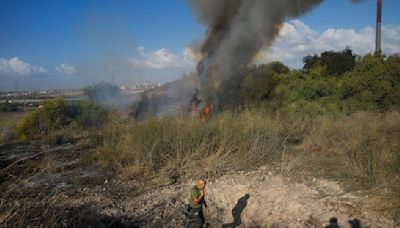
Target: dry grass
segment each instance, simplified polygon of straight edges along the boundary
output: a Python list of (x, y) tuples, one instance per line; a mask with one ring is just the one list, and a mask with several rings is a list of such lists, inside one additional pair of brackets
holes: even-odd
[(14, 127), (18, 122), (18, 121), (22, 119), (22, 117), (28, 112), (0, 112), (0, 127)]
[(400, 115), (397, 111), (383, 114), (363, 112), (337, 120), (326, 118), (319, 118), (313, 125), (307, 136), (308, 140), (305, 149), (321, 156), (334, 158), (337, 157), (344, 157), (347, 164), (351, 169), (352, 173), (359, 178), (366, 184), (371, 186), (387, 183), (400, 175)]
[(202, 121), (185, 117), (177, 117), (161, 119), (151, 119), (140, 123), (128, 122), (117, 124), (113, 123), (105, 127), (103, 145), (97, 149), (94, 157), (100, 161), (103, 165), (118, 168), (122, 173), (131, 177), (144, 173), (148, 174), (165, 171), (172, 176), (195, 176), (205, 173), (209, 175), (218, 175), (227, 170), (249, 170), (264, 164), (271, 164), (280, 159), (280, 155), (286, 147), (287, 139), (297, 132), (297, 123), (293, 122), (280, 123), (281, 121), (273, 118), (269, 118), (262, 113), (254, 111), (246, 111), (239, 114), (225, 113), (217, 114), (207, 121)]
[(369, 206), (365, 210), (374, 210), (398, 220), (400, 209), (400, 112), (376, 113), (371, 113), (363, 112), (337, 119), (325, 117), (321, 117), (313, 123), (305, 137), (302, 147), (306, 152), (311, 152), (308, 166), (314, 166), (314, 173), (326, 178), (331, 178), (341, 182), (348, 191), (363, 190), (367, 190), (369, 196), (364, 204)]
[(287, 118), (274, 117), (258, 111), (244, 111), (236, 115), (228, 112), (217, 114), (206, 121), (184, 117), (176, 117), (160, 119), (150, 119), (139, 123), (126, 119), (121, 122), (112, 122), (106, 125), (103, 130), (103, 143), (97, 149), (95, 153), (83, 159), (86, 163), (97, 159), (102, 165), (115, 168), (131, 176), (138, 175), (144, 173), (150, 174), (162, 170), (168, 170), (180, 176), (187, 175), (197, 175), (197, 172), (213, 174), (222, 172), (226, 170), (245, 170), (257, 166), (282, 162), (287, 163), (292, 156), (293, 145), (298, 139), (302, 139), (303, 144), (295, 148), (301, 148), (321, 160), (329, 160), (341, 164), (342, 169), (346, 169), (366, 185), (373, 186), (384, 184), (399, 177), (400, 171), (400, 118), (400, 114), (396, 112), (389, 112), (384, 114), (374, 113), (359, 113), (337, 119), (325, 116), (312, 121), (298, 121)]
[(10, 141), (11, 141), (14, 130), (15, 125), (20, 121), (27, 112), (0, 112), (0, 144), (6, 143)]

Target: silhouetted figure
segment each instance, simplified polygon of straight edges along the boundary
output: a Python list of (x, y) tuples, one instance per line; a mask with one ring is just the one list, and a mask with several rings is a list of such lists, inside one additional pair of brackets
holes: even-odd
[(338, 221), (336, 217), (332, 217), (329, 221), (329, 225), (325, 226), (325, 228), (340, 228), (339, 223), (338, 225)]
[(247, 202), (250, 196), (249, 194), (246, 194), (238, 200), (237, 204), (235, 206), (232, 210), (232, 215), (234, 219), (233, 223), (227, 224), (223, 224), (222, 228), (234, 228), (237, 226), (241, 225), (242, 221), (241, 220), (241, 215), (244, 209), (247, 205)]
[(347, 221), (352, 225), (350, 226), (353, 228), (361, 228), (361, 223), (359, 219), (356, 218), (352, 220)]

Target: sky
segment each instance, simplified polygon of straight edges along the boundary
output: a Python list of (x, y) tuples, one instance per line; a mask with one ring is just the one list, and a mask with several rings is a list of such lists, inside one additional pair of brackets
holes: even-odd
[[(192, 49), (193, 44), (204, 39), (206, 28), (197, 20), (187, 0), (36, 0), (0, 0), (0, 91), (12, 90), (78, 88), (103, 81), (115, 83), (121, 86), (130, 86), (137, 81), (150, 80), (163, 83), (174, 80), (193, 71), (196, 65), (196, 56)], [(325, 0), (322, 4), (307, 14), (299, 18), (287, 18), (279, 35), (271, 47), (265, 49), (257, 60), (257, 64), (275, 60), (281, 61), (293, 68), (303, 67), (301, 61), (304, 56), (329, 50), (341, 50), (348, 46), (358, 54), (363, 55), (374, 51), (376, 8), (376, 0), (365, 0), (355, 4), (348, 0)], [(383, 51), (387, 54), (400, 54), (400, 17), (397, 13), (400, 8), (400, 0), (383, 0)]]

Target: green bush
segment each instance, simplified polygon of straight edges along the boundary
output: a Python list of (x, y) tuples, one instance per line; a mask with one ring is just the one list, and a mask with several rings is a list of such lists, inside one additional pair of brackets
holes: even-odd
[(97, 104), (91, 101), (85, 100), (73, 102), (68, 106), (67, 110), (67, 114), (71, 122), (75, 125), (81, 128), (96, 127), (100, 127), (106, 120), (108, 115), (108, 111), (104, 107)]
[(352, 72), (349, 72), (344, 79), (339, 82), (339, 97), (344, 100), (353, 101), (352, 103), (363, 103), (363, 106), (373, 109), (386, 110), (393, 106), (400, 106), (400, 58), (393, 56), (386, 59), (384, 56), (378, 56), (368, 55), (363, 57), (361, 61)]
[(35, 111), (28, 114), (17, 124), (15, 130), (17, 138), (23, 140), (32, 139), (44, 133), (52, 131), (61, 129), (67, 122), (67, 114), (66, 116), (67, 104), (63, 98), (57, 98), (45, 101), (41, 107)]
[[(282, 74), (286, 74), (290, 73), (289, 68), (280, 62), (272, 62), (265, 65), (260, 65), (250, 69), (243, 82), (242, 91), (243, 98), (247, 105), (247, 106), (251, 106), (258, 105), (262, 102), (264, 102), (272, 98), (273, 93), (278, 83), (278, 79)], [(236, 90), (232, 92), (237, 92)]]
[(327, 76), (338, 76), (342, 75), (347, 72), (352, 70), (356, 64), (356, 56), (351, 49), (347, 48), (340, 52), (328, 51), (321, 53), (320, 56), (316, 55), (310, 56), (310, 55), (303, 58), (304, 65), (303, 69), (307, 71), (311, 70), (317, 67), (324, 67)]
[(76, 127), (83, 129), (94, 127), (100, 127), (105, 121), (108, 115), (107, 110), (103, 107), (96, 104), (90, 101), (80, 101), (71, 103), (67, 103), (63, 98), (55, 98), (44, 102), (39, 109), (27, 114), (15, 127), (16, 138), (23, 141), (37, 138), (43, 135), (60, 130), (72, 124)]
[[(279, 104), (273, 106), (277, 109), (300, 113), (304, 111), (304, 115), (312, 111), (315, 114), (323, 114), (333, 112), (341, 112), (345, 114), (349, 114), (361, 111), (383, 111), (395, 108), (400, 106), (400, 57), (394, 56), (388, 57), (377, 55), (367, 55), (362, 57), (353, 69), (345, 73), (340, 77), (326, 77), (326, 71), (324, 67), (318, 66), (314, 66), (306, 72), (292, 70), (289, 74), (283, 74), (276, 78), (276, 85), (274, 90), (269, 92), (269, 99), (264, 100), (265, 103)], [(257, 91), (258, 82), (246, 89), (256, 94), (252, 97), (261, 96), (266, 93), (267, 89)]]
[(270, 98), (270, 95), (276, 85), (274, 78), (274, 74), (270, 68), (265, 65), (261, 65), (253, 70), (253, 71), (246, 76), (244, 81), (243, 88), (243, 95), (245, 100), (247, 104), (251, 103), (256, 104), (260, 102), (264, 101)]

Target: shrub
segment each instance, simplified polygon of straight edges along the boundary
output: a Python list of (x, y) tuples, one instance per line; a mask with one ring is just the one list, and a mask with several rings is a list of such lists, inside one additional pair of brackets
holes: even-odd
[(43, 134), (46, 134), (60, 130), (72, 124), (79, 129), (84, 129), (92, 127), (100, 127), (106, 119), (108, 115), (106, 109), (90, 101), (80, 101), (69, 104), (62, 98), (57, 98), (45, 101), (40, 108), (27, 114), (16, 126), (15, 131), (17, 139), (24, 140), (34, 139)]
[(32, 139), (38, 136), (43, 133), (60, 129), (67, 123), (67, 117), (66, 113), (67, 105), (63, 98), (57, 98), (45, 101), (42, 106), (42, 107), (37, 110), (26, 115), (16, 126), (16, 138), (23, 140)]
[(307, 71), (311, 70), (311, 69), (319, 67), (323, 67), (326, 71), (327, 76), (335, 76), (342, 75), (347, 72), (352, 70), (356, 64), (356, 56), (351, 49), (347, 48), (340, 52), (328, 51), (321, 53), (319, 57), (318, 55), (310, 56), (310, 55), (303, 58), (304, 65), (303, 68)]
[(339, 93), (340, 98), (344, 100), (354, 101), (356, 103), (364, 103), (364, 106), (382, 110), (386, 110), (393, 106), (397, 106), (400, 105), (400, 58), (393, 56), (386, 59), (382, 56), (366, 55), (368, 56), (363, 57), (361, 61), (353, 71), (351, 72), (340, 82)]
[[(282, 74), (286, 74), (290, 73), (289, 68), (280, 62), (271, 62), (270, 64), (257, 66), (250, 70), (250, 72), (246, 75), (243, 83), (242, 94), (245, 101), (248, 106), (254, 105), (258, 105), (262, 102), (271, 99), (274, 91), (278, 83), (277, 78)], [(236, 90), (232, 92), (237, 92)]]
[[(340, 77), (326, 77), (324, 68), (320, 66), (315, 66), (311, 68), (307, 72), (295, 71), (277, 77), (277, 84), (274, 90), (270, 94), (270, 99), (265, 100), (265, 102), (279, 104), (276, 108), (283, 110), (290, 110), (301, 113), (301, 109), (310, 110), (306, 107), (302, 108), (298, 111), (297, 107), (304, 105), (308, 106), (312, 105), (317, 110), (313, 113), (325, 114), (333, 110), (347, 114), (351, 114), (360, 111), (386, 111), (400, 106), (400, 58), (396, 56), (386, 57), (378, 55), (366, 55), (360, 59), (356, 66), (352, 70), (347, 72)], [(253, 90), (247, 89), (261, 95), (257, 90)]]
[(270, 94), (275, 89), (276, 83), (274, 80), (274, 75), (272, 71), (265, 65), (263, 65), (256, 68), (249, 74), (245, 78), (243, 86), (243, 95), (245, 100), (247, 104), (256, 104), (266, 100), (270, 98)]
[(108, 111), (104, 107), (97, 104), (91, 101), (85, 100), (73, 102), (68, 106), (67, 110), (67, 114), (70, 120), (75, 125), (80, 128), (96, 127), (100, 127), (106, 120), (108, 115)]

